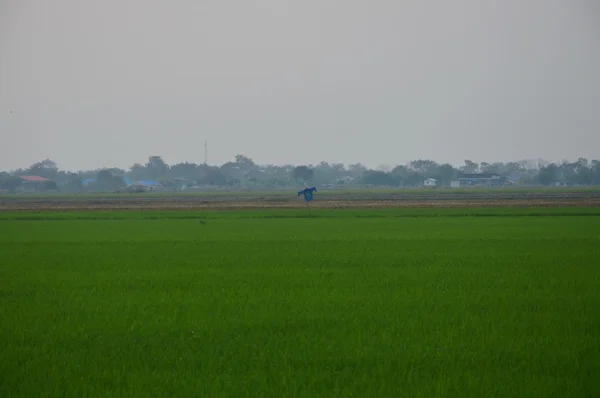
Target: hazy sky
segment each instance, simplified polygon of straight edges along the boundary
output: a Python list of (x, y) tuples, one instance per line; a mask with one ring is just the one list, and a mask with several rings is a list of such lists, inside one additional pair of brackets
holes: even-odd
[(600, 157), (600, 2), (596, 0), (289, 0), (0, 0), (0, 169), (22, 168), (47, 157), (57, 161), (62, 169), (83, 169), (116, 166), (125, 168), (152, 155), (162, 155), (167, 162), (204, 161), (204, 139), (209, 141), (209, 163), (224, 163), (240, 152), (260, 163), (362, 162), (372, 167), (382, 164), (401, 164), (418, 157), (459, 164), (466, 158), (476, 161), (513, 160), (542, 157), (551, 160)]

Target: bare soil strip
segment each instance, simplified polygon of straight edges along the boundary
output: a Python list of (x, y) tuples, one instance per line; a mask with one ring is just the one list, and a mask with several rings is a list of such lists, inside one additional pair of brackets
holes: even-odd
[[(79, 211), (102, 210), (233, 210), (256, 209), (300, 209), (306, 206), (302, 198), (277, 196), (270, 197), (242, 196), (222, 196), (218, 197), (196, 196), (138, 196), (85, 197), (55, 197), (25, 196), (6, 199), (0, 199), (0, 211), (17, 211), (21, 210), (38, 211)], [(512, 207), (600, 207), (600, 193), (594, 192), (585, 193), (580, 192), (516, 193), (497, 193), (449, 194), (437, 195), (433, 194), (421, 195), (393, 194), (381, 195), (365, 192), (365, 194), (343, 195), (330, 195), (317, 198), (310, 204), (311, 208), (319, 209), (382, 208), (459, 208)]]

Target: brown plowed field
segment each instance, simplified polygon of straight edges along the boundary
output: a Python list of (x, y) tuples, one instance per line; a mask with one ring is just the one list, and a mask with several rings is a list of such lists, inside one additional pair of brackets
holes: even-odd
[[(147, 195), (73, 196), (26, 196), (4, 197), (0, 200), (0, 211), (27, 210), (63, 211), (76, 210), (229, 210), (277, 208), (305, 208), (305, 202), (292, 194), (288, 195), (279, 194), (273, 195), (240, 194), (232, 195)], [(425, 194), (417, 193), (379, 193), (371, 191), (364, 192), (319, 194), (311, 204), (311, 208), (397, 208), (466, 207), (600, 207), (600, 191), (578, 192), (559, 191), (555, 192), (522, 192), (448, 193), (441, 194), (429, 193)]]

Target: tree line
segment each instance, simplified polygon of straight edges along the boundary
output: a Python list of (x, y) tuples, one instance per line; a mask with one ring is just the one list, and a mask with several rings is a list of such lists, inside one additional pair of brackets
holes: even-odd
[(581, 158), (573, 162), (552, 163), (541, 161), (533, 165), (529, 161), (488, 163), (465, 160), (463, 165), (456, 167), (447, 163), (441, 164), (431, 160), (416, 160), (403, 165), (370, 169), (359, 163), (347, 165), (336, 163), (321, 162), (315, 165), (260, 165), (245, 155), (237, 155), (234, 159), (219, 166), (186, 162), (169, 165), (159, 156), (150, 156), (145, 164), (135, 163), (127, 170), (115, 168), (81, 171), (60, 170), (56, 162), (48, 159), (37, 162), (25, 169), (0, 172), (0, 190), (13, 191), (22, 184), (21, 175), (33, 175), (48, 178), (47, 188), (68, 192), (81, 192), (86, 190), (103, 191), (114, 191), (124, 188), (127, 180), (134, 181), (151, 180), (159, 182), (165, 187), (186, 186), (197, 186), (282, 188), (305, 183), (323, 186), (359, 185), (401, 187), (420, 187), (424, 180), (430, 178), (437, 180), (437, 186), (445, 187), (458, 178), (460, 173), (496, 173), (515, 184), (538, 185), (600, 185), (600, 161)]

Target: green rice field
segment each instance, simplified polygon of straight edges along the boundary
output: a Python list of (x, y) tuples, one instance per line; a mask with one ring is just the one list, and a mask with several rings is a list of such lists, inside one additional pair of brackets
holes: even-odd
[(410, 209), (314, 210), (310, 217), (300, 210), (272, 210), (205, 212), (166, 211), (94, 212), (0, 212), (0, 397), (537, 397), (600, 397), (600, 208)]

